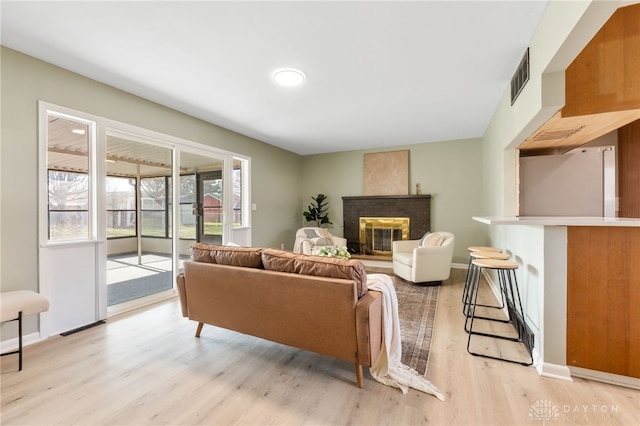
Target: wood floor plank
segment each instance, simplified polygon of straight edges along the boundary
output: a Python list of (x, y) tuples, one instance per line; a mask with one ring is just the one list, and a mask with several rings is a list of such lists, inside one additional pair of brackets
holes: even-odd
[[(181, 317), (177, 299), (108, 319), (107, 324), (65, 337), (57, 336), (25, 348), (24, 370), (16, 373), (16, 358), (9, 356), (1, 358), (1, 424), (6, 425), (228, 425), (334, 425), (338, 424), (375, 425), (510, 425), (543, 424), (532, 420), (531, 411), (536, 404), (548, 403), (557, 410), (557, 416), (546, 423), (556, 425), (640, 425), (640, 393), (634, 390), (581, 379), (569, 382), (539, 377), (534, 368), (475, 357), (467, 354), (460, 299), (464, 280), (464, 270), (454, 270), (450, 279), (441, 285), (427, 376), (445, 395), (445, 402), (413, 390), (404, 396), (399, 390), (376, 383), (365, 368), (363, 390), (356, 387), (353, 364), (210, 326), (203, 327), (201, 338), (193, 337), (197, 324)], [(482, 344), (489, 349), (515, 355), (518, 351), (490, 341)], [(490, 298), (487, 288), (483, 288), (482, 297)]]

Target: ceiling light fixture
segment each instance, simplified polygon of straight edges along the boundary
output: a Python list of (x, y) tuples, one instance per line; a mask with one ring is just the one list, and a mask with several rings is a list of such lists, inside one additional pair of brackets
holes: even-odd
[(72, 133), (80, 135), (85, 135), (86, 131), (83, 129), (76, 128), (71, 130)]
[(273, 77), (274, 81), (280, 85), (287, 86), (296, 86), (302, 84), (307, 76), (301, 71), (296, 69), (290, 68), (280, 69), (274, 72)]

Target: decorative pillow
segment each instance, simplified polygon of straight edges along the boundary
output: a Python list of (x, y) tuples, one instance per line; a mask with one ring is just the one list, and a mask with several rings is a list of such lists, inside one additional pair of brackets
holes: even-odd
[(212, 250), (220, 246), (201, 243), (196, 243), (190, 248), (191, 258), (194, 262), (216, 263), (211, 256), (211, 250)]
[(315, 240), (314, 243), (317, 246), (331, 246), (333, 245), (333, 241), (331, 239), (325, 238), (319, 238)]
[(255, 268), (262, 268), (262, 248), (258, 248), (237, 246), (217, 246), (209, 252), (214, 263), (224, 265), (244, 267)]
[(441, 234), (431, 233), (426, 239), (424, 243), (423, 247), (436, 247), (441, 246), (444, 241), (444, 236), (440, 235)]
[(427, 231), (420, 240), (418, 244), (419, 247), (425, 247), (425, 243), (427, 238), (431, 235), (431, 232)]
[(304, 229), (304, 232), (307, 238), (309, 239), (318, 238), (319, 236), (315, 229)]

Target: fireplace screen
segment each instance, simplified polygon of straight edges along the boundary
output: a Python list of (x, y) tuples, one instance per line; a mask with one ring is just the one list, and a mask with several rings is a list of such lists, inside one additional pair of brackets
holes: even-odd
[(361, 254), (376, 255), (391, 255), (392, 251), (392, 242), (396, 240), (407, 240), (409, 236), (410, 224), (410, 218), (378, 217), (359, 217), (359, 226), (360, 230), (359, 235), (360, 250)]

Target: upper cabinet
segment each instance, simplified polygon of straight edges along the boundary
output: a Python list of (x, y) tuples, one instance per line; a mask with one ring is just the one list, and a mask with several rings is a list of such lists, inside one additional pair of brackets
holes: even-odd
[(623, 126), (640, 119), (640, 3), (618, 9), (565, 71), (565, 106), (519, 146), (522, 156), (564, 153)]

